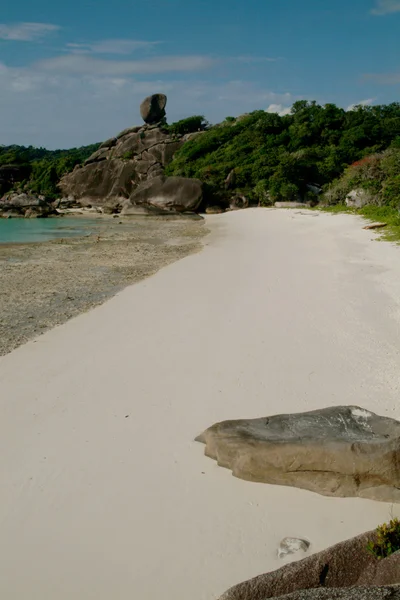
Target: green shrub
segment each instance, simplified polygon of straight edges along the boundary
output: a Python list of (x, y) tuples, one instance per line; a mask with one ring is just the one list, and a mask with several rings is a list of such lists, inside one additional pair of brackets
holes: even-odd
[(166, 125), (165, 128), (169, 133), (183, 135), (196, 132), (205, 130), (209, 125), (204, 116), (197, 115), (179, 121), (174, 123), (170, 125)]
[(253, 196), (256, 201), (262, 206), (269, 206), (273, 204), (269, 191), (269, 187), (268, 180), (259, 180), (253, 190)]
[(400, 522), (398, 518), (393, 518), (388, 525), (386, 523), (378, 527), (375, 534), (375, 539), (368, 542), (367, 547), (368, 552), (380, 560), (387, 557), (400, 550)]

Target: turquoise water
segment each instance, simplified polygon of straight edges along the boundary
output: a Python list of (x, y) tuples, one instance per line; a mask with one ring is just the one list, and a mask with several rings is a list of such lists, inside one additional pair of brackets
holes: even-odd
[(0, 243), (15, 243), (42, 242), (55, 239), (86, 235), (90, 234), (97, 229), (99, 225), (99, 221), (95, 219), (91, 219), (71, 217), (64, 217), (62, 218), (34, 219), (12, 218), (14, 219), (0, 219)]

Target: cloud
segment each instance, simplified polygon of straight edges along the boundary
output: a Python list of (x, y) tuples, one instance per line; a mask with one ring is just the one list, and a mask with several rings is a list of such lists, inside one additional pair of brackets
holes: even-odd
[(34, 41), (39, 40), (51, 33), (58, 31), (61, 28), (57, 25), (45, 23), (36, 23), (24, 22), (11, 25), (0, 24), (0, 39), (16, 41)]
[(52, 148), (67, 148), (101, 141), (114, 135), (124, 128), (142, 123), (138, 107), (144, 97), (155, 92), (166, 93), (168, 97), (167, 114), (169, 123), (194, 114), (203, 114), (212, 122), (219, 122), (229, 115), (238, 115), (273, 104), (285, 106), (292, 104), (295, 99), (288, 94), (277, 94), (256, 82), (201, 79), (155, 76), (150, 81), (140, 75), (80, 74), (41, 70), (33, 66), (25, 68), (13, 68), (0, 64), (0, 130), (2, 134), (1, 143), (41, 146)]
[(346, 111), (351, 111), (358, 107), (359, 106), (368, 106), (372, 105), (375, 100), (375, 98), (371, 98), (369, 99), (365, 99), (350, 105), (347, 107)]
[(156, 41), (147, 41), (123, 39), (111, 39), (90, 43), (68, 43), (67, 47), (70, 52), (76, 54), (85, 54), (89, 53), (100, 54), (113, 54), (128, 55), (137, 50), (149, 50), (162, 42)]
[(41, 61), (36, 64), (35, 68), (39, 70), (44, 71), (68, 74), (113, 76), (140, 74), (153, 74), (167, 72), (174, 72), (195, 71), (208, 68), (214, 65), (216, 61), (210, 57), (198, 55), (188, 56), (163, 56), (140, 60), (125, 60), (121, 61), (101, 59), (86, 55), (74, 54), (62, 56)]
[(234, 60), (236, 60), (242, 63), (248, 64), (255, 63), (272, 62), (276, 62), (283, 59), (280, 57), (269, 57), (259, 56), (244, 55), (240, 56), (234, 57)]
[(371, 12), (374, 15), (384, 15), (393, 13), (400, 12), (400, 0), (377, 0), (376, 4), (376, 8), (372, 9)]
[(291, 106), (285, 106), (282, 104), (276, 104), (272, 103), (267, 107), (266, 112), (269, 113), (276, 113), (280, 115), (280, 116), (284, 116), (290, 114), (291, 110)]
[(368, 80), (380, 85), (393, 85), (400, 84), (400, 73), (384, 73), (380, 74), (374, 73), (366, 74), (363, 77), (364, 80)]

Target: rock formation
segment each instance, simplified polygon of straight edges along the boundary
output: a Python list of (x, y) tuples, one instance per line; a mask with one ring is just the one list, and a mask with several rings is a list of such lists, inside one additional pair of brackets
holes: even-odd
[(317, 600), (346, 599), (373, 600), (382, 598), (400, 598), (400, 588), (392, 585), (400, 582), (400, 554), (395, 554), (380, 561), (368, 553), (366, 547), (368, 542), (376, 533), (370, 532), (338, 544), (328, 549), (297, 562), (286, 565), (276, 571), (259, 576), (235, 586), (222, 595), (221, 600), (264, 600), (285, 596), (285, 600)]
[(323, 409), (305, 413), (274, 416), (251, 420), (226, 421), (212, 426), (199, 436), (196, 440), (206, 444), (205, 454), (216, 460), (220, 466), (231, 469), (234, 476), (250, 481), (298, 487), (329, 496), (351, 497), (355, 496), (390, 502), (400, 502), (400, 422), (375, 414), (354, 406)]
[(189, 179), (181, 177), (172, 177), (166, 178), (162, 176), (158, 176), (150, 179), (139, 185), (132, 193), (129, 200), (125, 205), (122, 211), (122, 215), (137, 214), (137, 207), (150, 207), (150, 210), (158, 210), (160, 214), (173, 211), (178, 212), (192, 212), (199, 208), (202, 198), (202, 181), (195, 179)]
[(164, 212), (180, 212), (197, 210), (201, 201), (200, 181), (180, 178), (165, 178), (164, 169), (172, 160), (175, 153), (186, 140), (187, 136), (170, 134), (163, 122), (167, 97), (161, 94), (157, 94), (144, 100), (141, 106), (142, 117), (146, 121), (145, 125), (126, 129), (116, 136), (104, 142), (94, 154), (87, 159), (84, 165), (76, 167), (73, 172), (63, 177), (60, 184), (64, 196), (77, 201), (83, 205), (101, 206), (105, 212), (118, 212), (123, 208), (124, 214), (160, 214)]
[(43, 198), (24, 193), (9, 193), (9, 194), (0, 199), (0, 216), (4, 218), (11, 217), (23, 217), (27, 218), (46, 217), (57, 214), (55, 208)]
[(362, 208), (366, 205), (374, 202), (375, 199), (374, 194), (366, 190), (359, 188), (349, 192), (345, 199), (345, 203), (347, 207), (354, 208)]
[(148, 97), (141, 103), (140, 110), (141, 115), (145, 123), (152, 124), (160, 122), (164, 118), (166, 114), (165, 109), (167, 102), (167, 97), (163, 94), (155, 94)]

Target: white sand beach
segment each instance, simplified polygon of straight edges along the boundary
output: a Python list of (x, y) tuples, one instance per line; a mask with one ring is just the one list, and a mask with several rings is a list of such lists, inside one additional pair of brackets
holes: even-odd
[(193, 441), (196, 435), (217, 421), (301, 411), (353, 403), (382, 415), (400, 419), (400, 247), (372, 240), (378, 236), (362, 229), (364, 222), (357, 217), (300, 211), (251, 209), (206, 218), (211, 232), (202, 251), (164, 268), (152, 277), (130, 287), (102, 305), (62, 325), (0, 359), (0, 597), (9, 600), (213, 600), (232, 585), (285, 564), (277, 556), (278, 543), (288, 535), (308, 538), (312, 553), (374, 527), (394, 515), (400, 516), (400, 506), (357, 499), (328, 498), (297, 489), (254, 484), (239, 480), (204, 456), (204, 446)]

